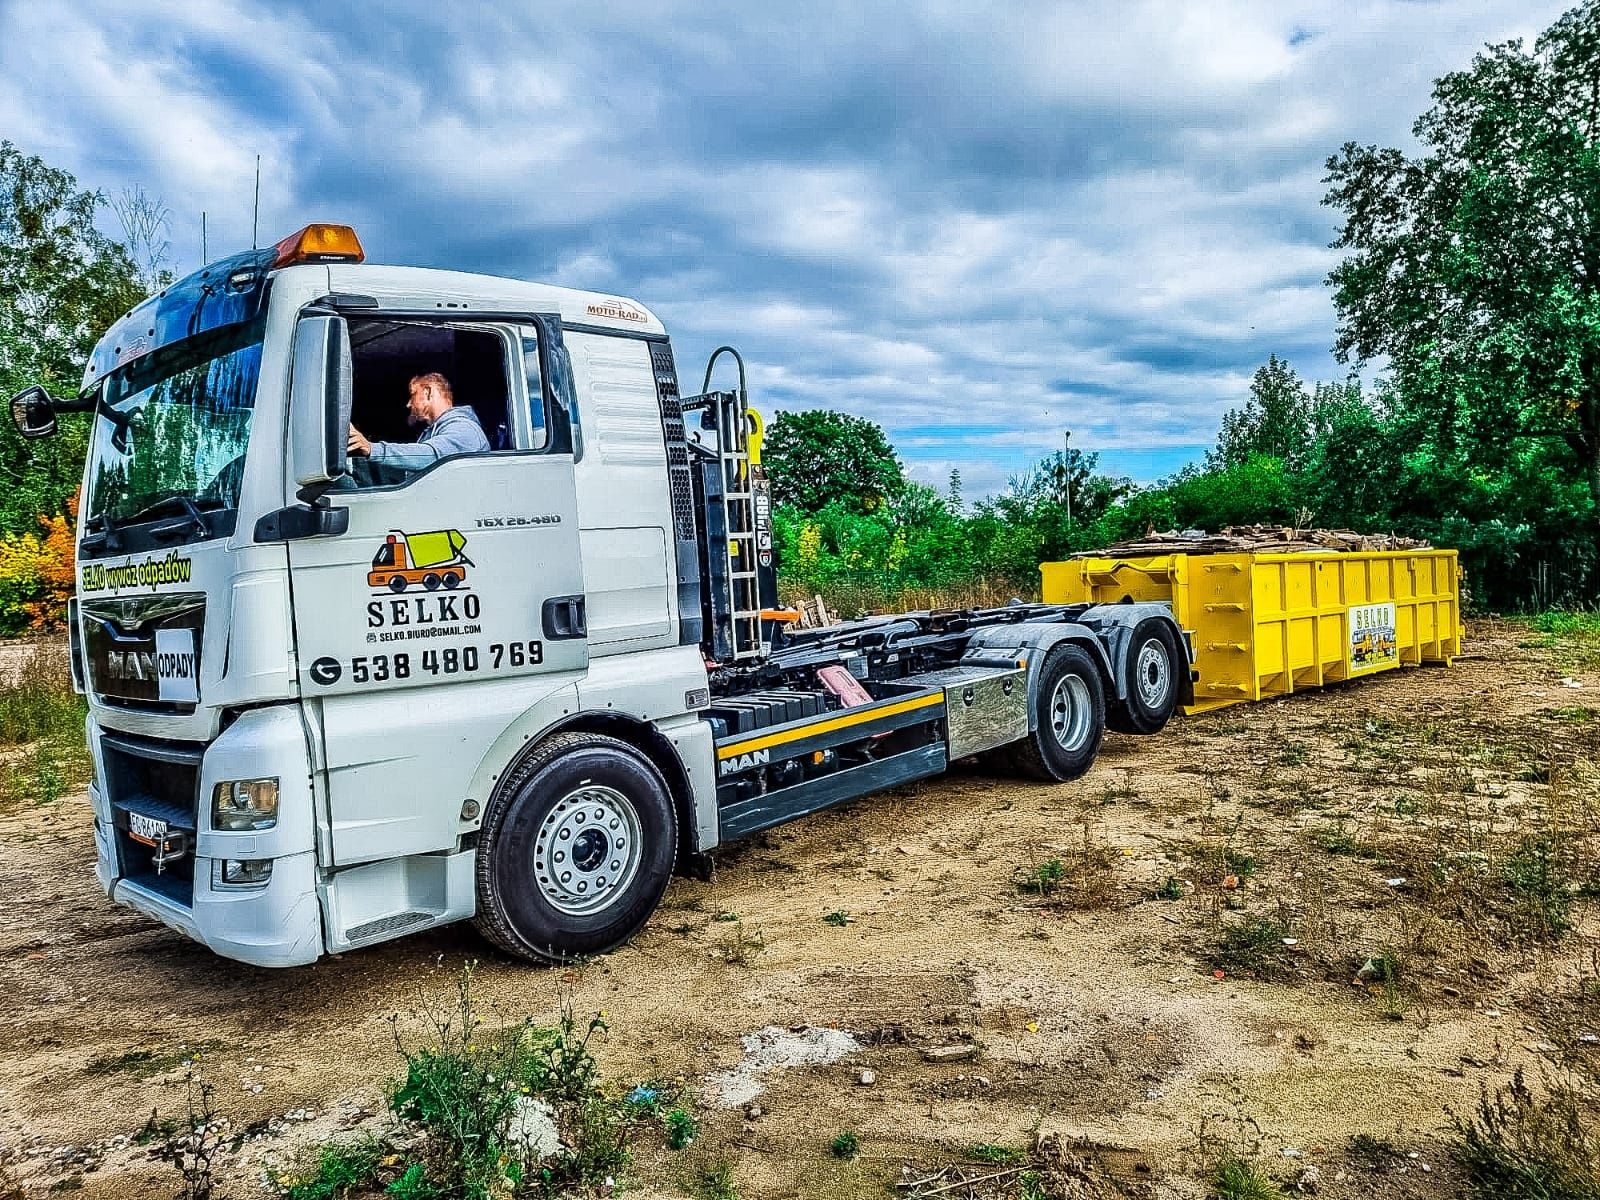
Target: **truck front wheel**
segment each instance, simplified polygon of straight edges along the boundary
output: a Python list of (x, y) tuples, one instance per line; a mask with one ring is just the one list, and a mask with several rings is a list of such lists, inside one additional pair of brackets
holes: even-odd
[(1000, 751), (1006, 763), (1021, 775), (1045, 781), (1068, 782), (1086, 773), (1096, 758), (1105, 727), (1105, 688), (1099, 667), (1087, 650), (1072, 644), (1059, 644), (1051, 651), (1041, 670), (1037, 689), (1031, 698), (1033, 730), (1026, 739)]
[(477, 860), (477, 927), (491, 943), (512, 955), (536, 961), (564, 962), (608, 951), (621, 944), (644, 925), (664, 893), (671, 876), (677, 845), (676, 816), (669, 791), (657, 768), (629, 744), (601, 734), (560, 734), (531, 751), (509, 774), (484, 816)]

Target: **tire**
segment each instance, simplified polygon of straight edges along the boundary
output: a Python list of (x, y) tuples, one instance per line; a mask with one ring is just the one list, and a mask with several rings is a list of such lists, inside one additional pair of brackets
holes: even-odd
[(1177, 708), (1180, 692), (1180, 672), (1186, 665), (1169, 622), (1155, 617), (1143, 620), (1134, 628), (1122, 666), (1126, 699), (1113, 704), (1108, 717), (1109, 728), (1121, 732), (1140, 735), (1154, 734), (1164, 728)]
[(446, 590), (452, 590), (456, 588), (461, 581), (462, 577), (458, 574), (454, 572), (445, 572), (442, 577), (442, 583)]
[(431, 591), (437, 590), (440, 586), (441, 580), (438, 574), (430, 572), (423, 577), (423, 585), (426, 590)]
[(626, 742), (605, 735), (574, 733), (555, 736), (534, 749), (508, 774), (484, 814), (476, 863), (477, 929), (504, 952), (531, 961), (562, 963), (609, 951), (627, 941), (647, 922), (670, 882), (677, 849), (677, 817), (668, 787), (654, 764)]
[(397, 575), (391, 577), (388, 582), (388, 586), (393, 592), (398, 593), (405, 592), (408, 583), (404, 577)]
[(1033, 730), (1026, 738), (1001, 752), (1003, 762), (1015, 773), (1041, 781), (1066, 782), (1080, 777), (1093, 765), (1105, 729), (1105, 688), (1100, 667), (1088, 651), (1074, 644), (1058, 644), (1050, 653), (1042, 669), (1037, 690), (1030, 700)]

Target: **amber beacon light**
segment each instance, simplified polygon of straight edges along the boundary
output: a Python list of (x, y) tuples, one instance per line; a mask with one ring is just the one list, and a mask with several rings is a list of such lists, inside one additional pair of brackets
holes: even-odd
[(346, 225), (315, 223), (307, 226), (278, 242), (273, 267), (277, 268), (303, 263), (348, 262), (364, 262), (364, 252), (354, 229)]

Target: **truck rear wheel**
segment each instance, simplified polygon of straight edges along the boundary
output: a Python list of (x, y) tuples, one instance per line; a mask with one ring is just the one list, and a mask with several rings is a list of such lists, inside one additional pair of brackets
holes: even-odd
[(1160, 618), (1147, 618), (1135, 626), (1123, 667), (1126, 699), (1114, 705), (1108, 716), (1108, 726), (1119, 732), (1146, 735), (1158, 732), (1167, 724), (1177, 707), (1180, 687), (1180, 671), (1184, 666), (1171, 625)]
[(510, 954), (535, 961), (564, 962), (611, 950), (626, 941), (648, 920), (670, 881), (677, 845), (676, 815), (668, 788), (654, 764), (627, 743), (604, 735), (575, 733), (556, 736), (538, 747), (511, 771), (484, 816), (477, 860), (477, 927), (490, 942)]
[(1063, 643), (1051, 651), (1041, 671), (1038, 688), (1030, 701), (1034, 728), (1027, 738), (1002, 751), (1003, 761), (1019, 774), (1044, 781), (1066, 782), (1084, 775), (1093, 763), (1102, 740), (1105, 724), (1105, 689), (1099, 666), (1083, 647)]

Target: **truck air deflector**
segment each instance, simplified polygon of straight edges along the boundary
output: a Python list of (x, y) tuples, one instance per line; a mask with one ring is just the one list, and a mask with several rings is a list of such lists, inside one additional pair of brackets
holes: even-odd
[(93, 387), (119, 367), (151, 352), (203, 332), (251, 322), (262, 312), (268, 289), (268, 270), (276, 251), (269, 249), (246, 252), (215, 261), (203, 269), (184, 277), (128, 312), (100, 339), (91, 355), (84, 380), (84, 391)]

